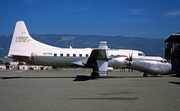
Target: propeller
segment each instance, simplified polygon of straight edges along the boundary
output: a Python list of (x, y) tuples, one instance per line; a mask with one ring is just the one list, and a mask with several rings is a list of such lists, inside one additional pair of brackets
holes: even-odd
[(129, 57), (126, 59), (131, 62), (132, 62), (133, 51), (130, 55), (129, 53)]
[(133, 51), (130, 55), (129, 53), (129, 57), (127, 58), (128, 64), (126, 65), (131, 66), (132, 65), (132, 61)]
[(129, 53), (129, 61), (132, 62), (132, 57), (133, 53), (132, 51), (131, 56)]

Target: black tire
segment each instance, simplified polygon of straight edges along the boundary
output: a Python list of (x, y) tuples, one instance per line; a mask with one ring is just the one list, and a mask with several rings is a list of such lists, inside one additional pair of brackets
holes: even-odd
[(93, 72), (92, 71), (91, 76), (93, 79), (99, 78), (99, 73), (97, 72)]
[(147, 73), (145, 73), (144, 72), (143, 77), (147, 77)]

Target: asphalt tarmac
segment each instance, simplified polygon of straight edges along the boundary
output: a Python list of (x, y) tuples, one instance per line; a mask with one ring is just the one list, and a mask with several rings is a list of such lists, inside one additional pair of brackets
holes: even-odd
[(121, 72), (118, 70), (108, 73), (110, 75), (96, 79), (91, 79), (90, 75), (91, 71), (89, 70), (61, 70), (59, 71), (0, 71), (0, 110), (3, 111), (180, 111), (180, 78), (175, 77), (172, 75), (161, 76), (155, 77), (151, 76), (147, 77), (142, 77), (143, 73), (136, 71), (131, 72), (133, 73), (125, 72)]

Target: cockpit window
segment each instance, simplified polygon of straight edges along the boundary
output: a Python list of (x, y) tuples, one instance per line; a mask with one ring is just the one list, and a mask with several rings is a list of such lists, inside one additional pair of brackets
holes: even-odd
[(138, 56), (142, 56), (141, 53), (138, 53)]
[(166, 60), (162, 60), (159, 62), (166, 63), (168, 62)]
[(145, 54), (143, 53), (138, 53), (138, 56), (145, 56)]

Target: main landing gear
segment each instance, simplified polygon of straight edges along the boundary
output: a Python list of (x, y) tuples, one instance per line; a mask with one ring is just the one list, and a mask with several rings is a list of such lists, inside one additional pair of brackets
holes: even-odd
[(93, 71), (91, 74), (91, 76), (93, 79), (98, 78), (100, 77), (98, 71)]
[(91, 78), (94, 79), (99, 78), (100, 77), (99, 72), (97, 67), (95, 66), (96, 67), (92, 67), (92, 71), (93, 70), (91, 74)]

